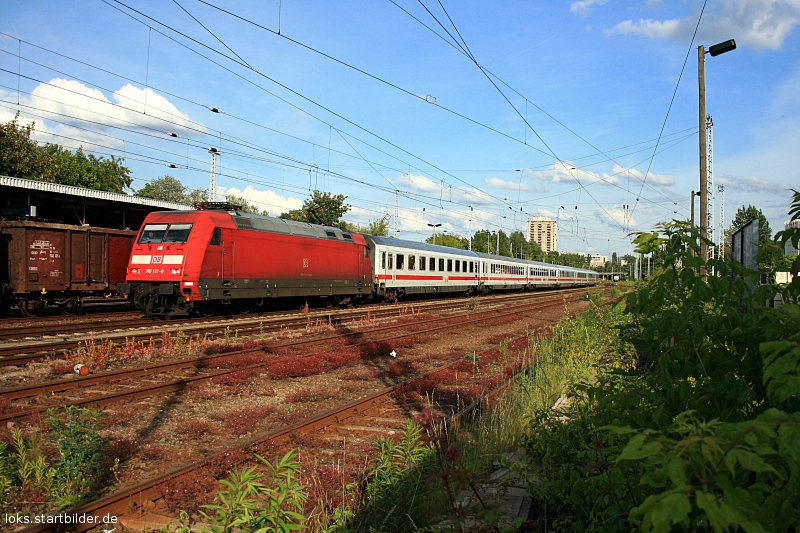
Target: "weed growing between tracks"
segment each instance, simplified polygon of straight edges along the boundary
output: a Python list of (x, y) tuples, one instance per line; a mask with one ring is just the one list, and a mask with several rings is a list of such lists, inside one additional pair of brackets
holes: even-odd
[[(479, 429), (474, 437), (464, 432), (454, 432), (442, 423), (440, 401), (453, 410), (459, 409), (531, 363), (529, 344), (533, 339), (523, 338), (522, 342), (502, 342), (494, 352), (480, 354), (443, 350), (435, 359), (460, 360), (454, 370), (440, 371), (421, 384), (405, 387), (403, 391), (409, 406), (431, 405), (417, 416), (417, 436), (421, 430), (434, 437), (435, 445), (424, 445), (408, 427), (404, 436), (383, 441), (375, 450), (353, 454), (352, 444), (343, 458), (317, 465), (313, 458), (303, 466), (303, 483), (308, 485), (311, 499), (306, 509), (306, 527), (313, 530), (410, 530), (430, 522), (433, 517), (450, 508), (457, 492), (477, 479), (471, 472), (479, 465), (487, 466), (501, 452), (518, 446), (524, 432), (524, 409), (513, 411), (508, 405), (483, 407), (483, 416), (476, 415), (470, 426), (477, 429), (484, 424), (490, 429)], [(414, 370), (412, 362), (386, 359), (383, 347), (365, 351), (368, 358), (380, 357), (387, 364), (374, 368), (357, 368), (346, 373), (341, 379), (385, 377)], [(390, 463), (394, 466), (391, 475), (369, 475), (364, 479), (358, 473), (379, 471)], [(521, 374), (519, 380), (535, 384), (542, 380), (532, 374)], [(411, 454), (410, 441), (421, 450), (419, 458), (408, 460)], [(285, 367), (287, 371), (295, 371), (305, 362), (295, 356), (294, 365)], [(559, 384), (547, 398), (551, 398), (562, 390)], [(372, 455), (378, 458), (366, 465), (363, 460)], [(351, 479), (363, 479), (358, 484), (348, 484)], [(438, 404), (428, 403), (428, 398), (435, 398)], [(284, 354), (273, 353), (277, 360)], [(554, 367), (560, 364), (554, 359)]]
[[(548, 338), (528, 337), (527, 342), (502, 342), (494, 358), (469, 354), (453, 369), (434, 374), (431, 378), (408, 388), (408, 393), (429, 394), (442, 390), (443, 385), (472, 378), (481, 373), (481, 364), (488, 364), (485, 359), (505, 359), (512, 352), (517, 352), (516, 362), (506, 366), (500, 375), (491, 375), (479, 392), (468, 387), (457, 389), (460, 399), (469, 401), (486, 392), (490, 387), (498, 385), (503, 376), (517, 374), (511, 388), (500, 398), (473, 412), (470, 420), (463, 421), (460, 429), (451, 428), (426, 409), (417, 418), (420, 428), (433, 437), (429, 445), (422, 445), (412, 454), (407, 443), (415, 434), (413, 425), (407, 428), (404, 436), (394, 445), (383, 442), (371, 471), (379, 471), (390, 462), (395, 466), (390, 476), (370, 475), (363, 487), (350, 486), (349, 490), (358, 495), (356, 502), (336, 509), (315, 526), (318, 530), (383, 531), (412, 531), (433, 524), (442, 514), (450, 514), (458, 520), (462, 512), (455, 504), (457, 495), (463, 490), (474, 491), (479, 480), (505, 452), (515, 450), (526, 443), (530, 432), (532, 418), (551, 407), (569, 385), (591, 376), (598, 362), (616, 352), (623, 352), (615, 324), (619, 322), (620, 311), (596, 307), (587, 313), (561, 322), (553, 328), (553, 336)], [(484, 526), (490, 530), (499, 526), (500, 514), (488, 504), (483, 513)]]
[(0, 443), (0, 505), (3, 509), (20, 514), (37, 513), (51, 513), (76, 505), (97, 494), (100, 485), (110, 477), (114, 451), (100, 434), (104, 424), (100, 413), (89, 409), (71, 406), (46, 411), (43, 420), (44, 428), (31, 427), (25, 428), (11, 427), (9, 432)]

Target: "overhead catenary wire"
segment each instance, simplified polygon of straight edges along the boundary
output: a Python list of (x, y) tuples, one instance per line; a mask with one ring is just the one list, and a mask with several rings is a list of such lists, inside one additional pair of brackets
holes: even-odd
[[(257, 70), (251, 70), (254, 74), (268, 80), (298, 97), (318, 107), (358, 129), (376, 138), (390, 146), (411, 157), (435, 168), (440, 172), (471, 187), (474, 186), (425, 159), (405, 149), (393, 142), (320, 103)], [(147, 24), (137, 19), (130, 14), (111, 4), (112, 1), (178, 34), (236, 64), (247, 67), (239, 61), (165, 24), (118, 0), (100, 0), (108, 5), (118, 10), (147, 27)], [(182, 43), (159, 31), (159, 33), (179, 45), (211, 62), (235, 76), (279, 99), (288, 105), (301, 110), (328, 126), (332, 125), (306, 110), (302, 110), (294, 104), (264, 88), (245, 77)], [(485, 191), (480, 192), (502, 203), (500, 198)]]
[[(646, 182), (652, 163), (655, 158), (660, 140), (671, 112), (673, 104), (677, 94), (678, 89), (690, 55), (699, 27), (701, 21), (708, 1), (704, 0), (698, 18), (688, 49), (677, 80), (659, 133), (659, 137), (654, 148), (653, 154), (651, 158), (640, 189), (640, 194)], [(635, 203), (632, 211), (635, 212), (638, 201), (637, 197), (637, 203)], [(704, 133), (700, 132), (701, 136)]]
[[(303, 43), (274, 31), (269, 28), (255, 22), (251, 20), (236, 14), (228, 10), (223, 9), (205, 0), (197, 0), (201, 3), (225, 13), (229, 15), (261, 29), (282, 37), (298, 45), (310, 50), (336, 62), (359, 72), (376, 80), (386, 84), (392, 87), (416, 98), (423, 99), (421, 96), (390, 82), (384, 79), (374, 75), (337, 58), (336, 58), (317, 49), (309, 46)], [(456, 44), (453, 46), (461, 51), (464, 55), (468, 57), (474, 62), (478, 64), (476, 59), (472, 54), (466, 42), (461, 35), (457, 27), (453, 24), (452, 20), (443, 5), (439, 2), (440, 5), (450, 21), (459, 37), (461, 42), (458, 42), (444, 25), (439, 22), (429, 9), (420, 1), (420, 3), (437, 22), (450, 36)], [(606, 155), (610, 160), (614, 160), (613, 159), (591, 143), (558, 120), (550, 114), (545, 112), (549, 117), (557, 121), (561, 125), (566, 128), (569, 132), (577, 136), (588, 144), (595, 149), (600, 153)], [(558, 158), (554, 152), (551, 150), (548, 152), (541, 152)], [(577, 176), (573, 176), (576, 180), (579, 186), (582, 186), (580, 182), (577, 178)], [(522, 117), (526, 124), (530, 127), (526, 117)], [(430, 103), (439, 107), (437, 103), (426, 100)], [(515, 139), (513, 140), (518, 141), (517, 139), (500, 132), (502, 134), (509, 137)], [(538, 106), (536, 107), (544, 112), (545, 111)], [(399, 6), (402, 10), (408, 13), (406, 10)], [(588, 195), (592, 196), (590, 192), (586, 191)], [(468, 117), (463, 117), (469, 120), (473, 120)], [(542, 142), (546, 145), (541, 137), (539, 137)], [(510, 105), (511, 102), (506, 98)], [(531, 127), (532, 131), (537, 132)], [(515, 109), (519, 115), (519, 111)], [(602, 207), (598, 202), (598, 206)], [(656, 191), (658, 192), (663, 195), (660, 191)], [(392, 2), (396, 5), (396, 3)], [(414, 17), (417, 21), (416, 17)], [(491, 127), (488, 128), (492, 129)]]
[[(377, 171), (377, 167), (370, 163), (368, 157), (364, 157), (364, 154), (361, 153), (355, 145), (347, 141), (346, 137), (348, 134), (344, 131), (337, 128), (337, 132), (347, 144), (349, 144), (352, 150), (358, 155), (360, 159), (364, 160), (376, 173), (380, 174), (382, 172), (378, 170)], [(249, 156), (242, 154), (243, 157), (250, 157), (257, 160), (257, 156)], [(328, 126), (332, 129), (331, 130), (335, 128), (332, 126)], [(328, 152), (330, 155), (330, 146)], [(377, 163), (373, 163), (376, 165), (380, 165)], [(315, 144), (314, 144), (314, 146), (320, 146)], [(346, 152), (339, 152), (344, 154)], [(363, 141), (358, 140), (362, 143)], [(451, 170), (447, 172), (452, 172)], [(463, 36), (462, 39), (463, 42)]]
[[(152, 28), (148, 27), (148, 31), (149, 30)], [(336, 130), (339, 131), (341, 130)], [(340, 131), (340, 133), (341, 133), (341, 132)]]

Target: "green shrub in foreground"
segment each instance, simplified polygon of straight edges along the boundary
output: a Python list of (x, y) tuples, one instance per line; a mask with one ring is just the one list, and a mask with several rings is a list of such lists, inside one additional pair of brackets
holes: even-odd
[[(597, 382), (576, 387), (580, 400), (567, 420), (545, 412), (534, 424), (529, 448), (542, 462), (541, 471), (533, 473), (538, 515), (550, 531), (620, 531), (634, 526), (646, 531), (696, 530), (793, 531), (800, 519), (800, 348), (800, 311), (796, 305), (799, 283), (785, 287), (765, 286), (752, 290), (748, 281), (758, 276), (723, 261), (710, 261), (718, 276), (700, 276), (696, 230), (685, 223), (677, 222), (663, 225), (662, 253), (667, 266), (626, 302), (634, 320), (627, 335), (649, 363), (634, 374), (601, 369)], [(764, 306), (780, 290), (787, 304), (777, 310)], [(795, 193), (792, 214), (800, 217), (800, 194)], [(783, 240), (800, 238), (798, 229), (782, 233)]]

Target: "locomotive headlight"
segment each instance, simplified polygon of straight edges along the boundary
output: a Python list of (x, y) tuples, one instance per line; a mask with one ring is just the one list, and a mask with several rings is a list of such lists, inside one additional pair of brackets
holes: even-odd
[(138, 274), (140, 273), (140, 269), (138, 268), (131, 268), (130, 270), (132, 274)]
[(170, 272), (174, 275), (177, 275), (181, 273), (181, 269), (179, 268), (172, 268)]

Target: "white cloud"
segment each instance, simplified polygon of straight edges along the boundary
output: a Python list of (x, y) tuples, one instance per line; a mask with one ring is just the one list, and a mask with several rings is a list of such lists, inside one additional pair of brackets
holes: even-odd
[(553, 163), (549, 168), (543, 171), (531, 171), (527, 174), (534, 179), (556, 183), (569, 183), (582, 186), (597, 185), (607, 185), (609, 186), (619, 184), (620, 178), (616, 170), (613, 174), (605, 173), (597, 173), (578, 168), (572, 165), (569, 161)]
[(203, 125), (195, 122), (165, 98), (150, 89), (142, 89), (126, 84), (112, 94), (112, 100), (108, 99), (102, 91), (84, 85), (78, 81), (56, 78), (39, 85), (31, 92), (30, 105), (62, 116), (53, 117), (68, 123), (97, 122), (111, 126), (135, 127), (139, 126), (180, 133), (195, 131), (205, 133), (206, 129)]
[(649, 19), (636, 21), (628, 20), (619, 23), (610, 30), (608, 30), (608, 34), (630, 34), (644, 36), (653, 39), (674, 38), (681, 28), (681, 21), (674, 19), (661, 21)]
[(570, 3), (570, 10), (572, 13), (582, 17), (588, 15), (591, 8), (595, 6), (599, 6), (605, 4), (609, 0), (578, 0)]
[(485, 183), (490, 186), (502, 189), (516, 191), (529, 191), (530, 189), (529, 185), (524, 183), (507, 181), (496, 177), (490, 177), (485, 179)]
[(784, 194), (788, 191), (789, 186), (768, 181), (766, 179), (755, 176), (744, 176), (746, 177), (726, 178), (717, 179), (717, 182), (730, 189), (758, 192), (764, 192)]
[[(74, 149), (83, 144), (87, 150), (107, 148), (120, 149), (125, 146), (116, 134), (108, 133), (111, 127), (122, 127), (130, 129), (143, 128), (176, 133), (183, 136), (207, 132), (205, 126), (194, 121), (165, 98), (150, 89), (142, 89), (126, 84), (113, 93), (110, 99), (101, 91), (74, 80), (55, 78), (35, 86), (30, 95), (20, 99), (20, 124), (36, 123), (32, 138), (37, 141), (60, 145)], [(17, 95), (2, 92), (2, 100), (16, 100)], [(14, 112), (4, 112), (0, 116), (12, 119)], [(32, 109), (29, 113), (25, 113), (26, 108)]]
[(433, 192), (440, 192), (444, 189), (444, 184), (435, 182), (424, 176), (405, 173), (398, 177), (395, 181), (398, 185), (404, 186), (413, 191), (424, 192), (428, 193)]
[(600, 221), (611, 226), (613, 228), (628, 231), (637, 225), (636, 220), (630, 216), (630, 211), (625, 209), (620, 206), (608, 209), (598, 210), (595, 213), (596, 218)]
[(443, 201), (459, 203), (474, 204), (485, 204), (492, 203), (493, 200), (491, 196), (475, 188), (468, 188), (454, 187), (442, 181), (436, 182), (424, 176), (416, 175), (405, 173), (395, 179), (394, 184), (404, 186), (405, 190), (422, 193), (426, 195), (431, 199), (438, 199)]
[(301, 209), (304, 200), (283, 196), (271, 190), (258, 190), (249, 185), (244, 190), (234, 187), (226, 188), (218, 186), (217, 193), (220, 198), (230, 195), (238, 196), (244, 198), (256, 206), (261, 211), (268, 211), (271, 216), (276, 216), (294, 209)]
[[(724, 40), (734, 36), (739, 44), (745, 44), (758, 49), (778, 49), (793, 29), (800, 21), (800, 0), (721, 0), (710, 5), (703, 18), (698, 37), (699, 42), (715, 42)], [(697, 13), (693, 13), (681, 19), (656, 20), (652, 19), (624, 20), (606, 32), (611, 35), (618, 34), (638, 35), (652, 39), (666, 39), (684, 42), (692, 35), (697, 21)]]
[[(631, 177), (640, 183), (644, 180), (645, 174), (637, 169), (633, 168), (626, 168), (619, 165), (615, 164), (612, 169), (613, 174), (619, 177)], [(667, 176), (651, 172), (647, 174), (647, 184), (666, 187), (674, 186), (674, 180), (673, 180)]]

